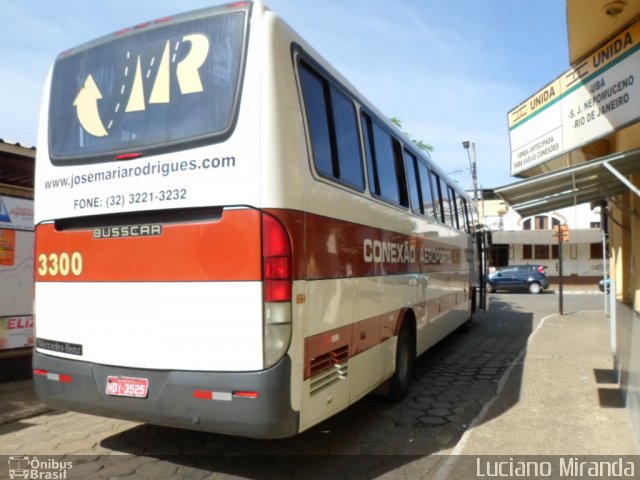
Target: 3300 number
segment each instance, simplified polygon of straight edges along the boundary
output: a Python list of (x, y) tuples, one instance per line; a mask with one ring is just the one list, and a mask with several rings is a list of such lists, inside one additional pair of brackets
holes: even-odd
[(64, 252), (59, 254), (55, 253), (45, 254), (47, 253), (41, 253), (38, 257), (38, 274), (41, 276), (70, 276), (68, 275), (78, 276), (82, 274), (83, 268), (83, 259), (80, 252), (74, 252), (70, 253)]

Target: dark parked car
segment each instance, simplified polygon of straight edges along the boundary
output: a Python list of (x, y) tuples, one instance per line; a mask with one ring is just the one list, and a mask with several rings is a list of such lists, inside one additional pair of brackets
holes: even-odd
[(541, 265), (513, 265), (499, 269), (495, 272), (488, 275), (487, 283), (487, 287), (490, 292), (494, 292), (497, 290), (527, 290), (533, 294), (539, 294), (544, 290), (549, 288), (549, 281), (545, 273), (545, 267)]

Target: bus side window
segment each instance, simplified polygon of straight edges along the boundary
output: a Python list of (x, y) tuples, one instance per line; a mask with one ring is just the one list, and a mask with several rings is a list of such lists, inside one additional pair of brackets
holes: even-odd
[(363, 112), (362, 116), (365, 144), (365, 150), (367, 154), (367, 163), (369, 171), (369, 181), (372, 194), (388, 202), (398, 205), (408, 207), (409, 203), (406, 188), (406, 178), (402, 158), (402, 151), (399, 142), (393, 137), (369, 115)]
[(411, 208), (414, 213), (419, 214), (424, 214), (424, 203), (422, 200), (422, 195), (420, 188), (418, 173), (416, 167), (416, 158), (413, 154), (406, 150), (404, 150), (405, 167), (407, 174), (408, 189), (410, 198)]
[(469, 206), (466, 200), (467, 199), (462, 198), (462, 202), (464, 209), (465, 224), (466, 224), (468, 233), (472, 233), (473, 231), (473, 226), (470, 220), (469, 210)]
[(322, 176), (356, 189), (364, 192), (364, 176), (356, 110), (353, 102), (325, 79), (302, 63), (299, 63), (299, 70), (316, 171)]
[(356, 109), (352, 101), (336, 89), (332, 87), (331, 92), (334, 120), (334, 125), (339, 168), (339, 180), (363, 192), (364, 188), (364, 171), (359, 132)]
[(458, 192), (455, 193), (457, 214), (459, 222), (459, 229), (468, 232), (468, 222), (466, 221), (465, 212), (463, 204), (463, 199)]
[(301, 65), (299, 71), (306, 111), (307, 121), (309, 127), (315, 165), (316, 169), (321, 176), (334, 177), (333, 154), (332, 156), (328, 112), (325, 96), (325, 86), (320, 78)]
[(438, 174), (430, 170), (432, 180), (432, 184), (434, 196), (434, 200), (436, 215), (437, 220), (442, 223), (446, 224), (445, 217), (445, 210), (443, 206), (444, 202), (443, 193), (441, 189), (441, 185), (440, 178)]
[(456, 196), (456, 192), (451, 186), (447, 185), (447, 189), (449, 194), (452, 223), (455, 229), (460, 229), (460, 219), (458, 216), (458, 202), (459, 198)]
[(434, 199), (428, 167), (422, 162), (418, 161), (418, 170), (421, 189), (424, 215), (431, 219), (436, 220), (437, 216), (436, 211), (436, 207), (437, 203)]
[(447, 226), (455, 228), (453, 224), (452, 207), (452, 203), (449, 197), (449, 191), (448, 186), (443, 178), (440, 178), (442, 199), (442, 203), (444, 215), (444, 222)]

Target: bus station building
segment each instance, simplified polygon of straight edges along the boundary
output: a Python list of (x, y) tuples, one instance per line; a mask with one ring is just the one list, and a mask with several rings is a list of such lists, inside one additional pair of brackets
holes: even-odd
[(525, 219), (567, 207), (583, 204), (598, 205), (606, 220), (602, 227), (608, 244), (611, 305), (610, 320), (612, 362), (626, 407), (629, 411), (636, 438), (640, 438), (640, 164), (640, 0), (566, 0), (567, 24), (570, 67), (507, 113), (511, 146), (511, 174), (523, 180), (495, 189), (498, 195)]

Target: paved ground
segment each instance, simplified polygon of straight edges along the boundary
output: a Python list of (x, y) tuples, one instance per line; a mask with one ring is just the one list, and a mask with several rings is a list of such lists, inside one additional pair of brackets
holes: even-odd
[[(574, 455), (640, 453), (634, 443), (625, 410), (598, 401), (598, 388), (593, 372), (611, 369), (606, 320), (602, 314), (602, 294), (568, 294), (564, 300), (565, 316), (558, 317), (558, 296), (547, 292), (543, 295), (513, 294), (491, 294), (491, 311), (479, 314), (469, 333), (456, 332), (417, 360), (413, 389), (403, 402), (396, 403), (371, 395), (346, 411), (294, 438), (275, 441), (260, 441), (146, 425), (68, 412), (51, 412), (0, 425), (0, 455), (51, 456), (73, 462), (66, 478), (123, 478), (134, 480), (145, 478), (306, 478), (473, 478), (470, 465), (448, 454), (503, 454), (568, 453)], [(554, 450), (552, 437), (566, 446), (562, 451)], [(9, 475), (0, 456), (0, 479)], [(618, 438), (614, 444), (605, 440), (613, 429)], [(591, 339), (581, 348), (576, 339)], [(0, 414), (5, 401), (0, 388)], [(568, 410), (576, 412), (571, 418), (563, 418)]]

